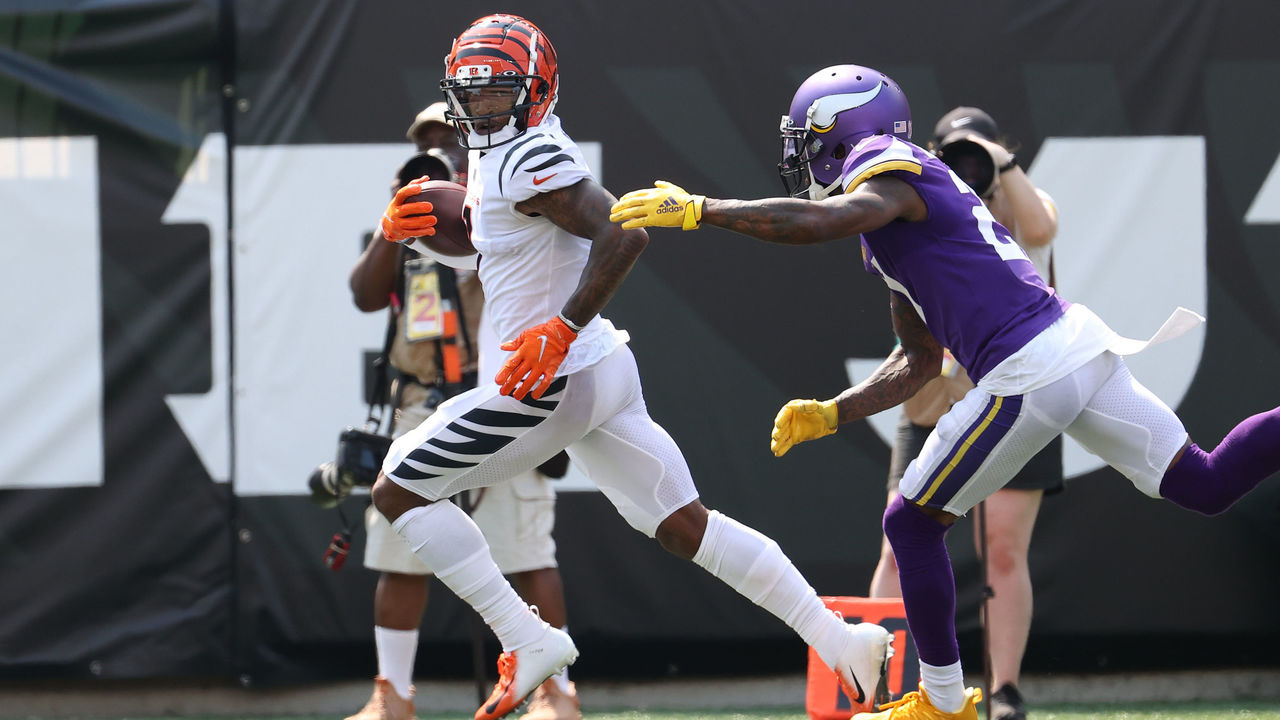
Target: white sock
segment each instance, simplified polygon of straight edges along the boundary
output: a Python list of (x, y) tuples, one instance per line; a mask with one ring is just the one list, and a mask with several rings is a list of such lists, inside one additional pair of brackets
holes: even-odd
[(519, 597), (493, 561), (486, 541), (475, 522), (452, 502), (438, 501), (426, 506), (412, 508), (400, 516), (392, 525), (393, 529), (405, 539), (416, 554), (447, 587), (476, 610), (497, 636), (505, 652), (509, 652), (535, 641), (542, 635), (545, 624)]
[(925, 691), (931, 704), (938, 710), (948, 713), (956, 713), (965, 705), (965, 696), (961, 663), (958, 661), (950, 665), (939, 667), (920, 662), (920, 670), (921, 686)]
[(834, 667), (847, 640), (846, 624), (822, 603), (816, 593), (773, 540), (714, 510), (709, 513), (706, 531), (693, 561), (752, 601), (780, 618), (814, 649), (828, 667)]
[(418, 630), (400, 630), (375, 626), (375, 635), (379, 675), (388, 680), (399, 696), (406, 699), (410, 697), (413, 667), (415, 659), (419, 634)]

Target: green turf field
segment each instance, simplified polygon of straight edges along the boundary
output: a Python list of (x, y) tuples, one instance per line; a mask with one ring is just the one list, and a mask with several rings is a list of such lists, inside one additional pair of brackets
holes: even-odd
[[(1238, 701), (1219, 703), (1139, 703), (1057, 706), (1038, 706), (1031, 709), (1030, 720), (1220, 720), (1227, 719), (1280, 720), (1280, 701)], [(672, 711), (586, 712), (584, 720), (809, 720), (802, 711), (751, 709), (752, 710), (710, 712)], [(310, 716), (267, 716), (240, 720), (339, 720), (343, 715), (314, 715)], [(470, 720), (470, 714), (418, 714), (419, 720)], [(149, 718), (145, 720), (193, 720), (190, 716), (182, 718)], [(985, 720), (984, 708), (979, 705), (979, 720)], [(110, 720), (144, 720), (126, 717)], [(54, 720), (28, 717), (23, 720)]]
[[(1262, 720), (1280, 720), (1280, 702), (1242, 702), (1226, 704), (1206, 704), (1198, 703), (1173, 705), (1147, 704), (1136, 704), (1033, 708), (1029, 717), (1033, 720), (1153, 720), (1168, 718), (1180, 720), (1218, 720), (1224, 718), (1248, 718)], [(584, 720), (808, 720), (808, 716), (801, 712), (750, 710), (739, 712), (705, 713), (687, 712), (645, 712), (589, 713)], [(984, 708), (979, 704), (979, 719), (985, 719)]]
[[(1241, 701), (1232, 703), (1212, 704), (1207, 703), (1161, 704), (1151, 703), (1035, 707), (1030, 714), (1031, 720), (1161, 720), (1166, 718), (1178, 720), (1220, 720), (1224, 718), (1247, 718), (1261, 720), (1280, 720), (1280, 702)], [(636, 711), (605, 713), (586, 713), (584, 720), (808, 720), (808, 716), (800, 711), (795, 712), (772, 710), (745, 710), (718, 712), (686, 712)], [(421, 720), (462, 720), (462, 716), (444, 715), (421, 716)], [(979, 704), (979, 719), (985, 719), (984, 708)]]

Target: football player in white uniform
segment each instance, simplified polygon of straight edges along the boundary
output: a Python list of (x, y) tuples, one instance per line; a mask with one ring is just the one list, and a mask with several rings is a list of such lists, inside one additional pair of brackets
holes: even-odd
[[(545, 34), (524, 18), (493, 14), (478, 20), (458, 37), (446, 59), (445, 91), (463, 143), (471, 149), (465, 212), (492, 321), (509, 356), (495, 380), (446, 402), (424, 423), (394, 442), (373, 491), (374, 503), (440, 580), (478, 611), (502, 644), (497, 687), (475, 716), (488, 720), (508, 714), (543, 680), (577, 658), (571, 637), (545, 623), (519, 598), (494, 564), (483, 536), (466, 514), (444, 499), (462, 490), (503, 482), (566, 449), (634, 528), (652, 537), (673, 554), (690, 559), (787, 623), (834, 669), (855, 705), (869, 706), (891, 650), (891, 636), (877, 624), (847, 624), (827, 608), (773, 540), (702, 505), (679, 447), (648, 415), (628, 336), (599, 314), (649, 241), (644, 230), (625, 230), (608, 220), (614, 198), (592, 178), (581, 154), (551, 111), (557, 98), (558, 73), (555, 51)], [(431, 203), (407, 201), (421, 189), (411, 183), (391, 203), (381, 225), (386, 239), (403, 242), (434, 233)]]

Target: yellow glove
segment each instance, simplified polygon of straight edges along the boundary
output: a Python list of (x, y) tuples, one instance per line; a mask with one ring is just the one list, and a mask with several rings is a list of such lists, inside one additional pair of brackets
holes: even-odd
[(823, 437), (835, 433), (838, 423), (838, 413), (835, 400), (818, 401), (813, 399), (805, 400), (797, 399), (789, 402), (781, 409), (775, 418), (770, 447), (775, 457), (781, 457), (798, 443)]
[(692, 230), (699, 226), (706, 197), (701, 195), (691, 195), (677, 185), (659, 179), (653, 188), (632, 191), (623, 196), (611, 209), (610, 222), (622, 222), (622, 227), (627, 229), (651, 226), (680, 227), (684, 230)]

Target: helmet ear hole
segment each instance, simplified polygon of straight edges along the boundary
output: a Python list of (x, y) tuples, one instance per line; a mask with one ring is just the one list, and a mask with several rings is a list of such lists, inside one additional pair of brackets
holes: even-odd
[(832, 159), (841, 160), (845, 158), (848, 152), (848, 145), (844, 143), (838, 143), (835, 148), (833, 148), (831, 155)]

